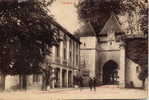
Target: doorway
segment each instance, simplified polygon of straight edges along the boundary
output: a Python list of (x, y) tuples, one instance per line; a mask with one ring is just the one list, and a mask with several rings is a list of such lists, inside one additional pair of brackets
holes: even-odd
[(106, 62), (103, 67), (103, 84), (105, 85), (116, 84), (118, 75), (118, 73), (117, 68), (118, 70), (118, 65), (115, 61), (111, 60), (110, 60)]

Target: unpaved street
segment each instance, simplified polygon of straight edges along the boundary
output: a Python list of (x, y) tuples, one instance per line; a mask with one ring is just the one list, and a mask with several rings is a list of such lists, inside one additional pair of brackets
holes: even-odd
[(29, 91), (25, 91), (7, 92), (1, 92), (0, 95), (0, 100), (53, 100), (70, 99), (127, 99), (125, 98), (134, 99), (139, 99), (146, 98), (147, 96), (147, 90), (131, 89), (123, 89), (110, 86), (111, 87), (105, 86), (100, 86), (102, 87), (97, 87), (96, 91), (91, 91), (87, 88), (85, 88), (80, 91), (80, 89), (73, 88), (65, 89), (54, 89), (47, 91), (39, 91), (35, 90)]

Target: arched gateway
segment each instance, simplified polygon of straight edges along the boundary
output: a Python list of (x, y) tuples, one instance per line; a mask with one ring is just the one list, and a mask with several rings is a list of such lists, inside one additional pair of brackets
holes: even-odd
[(103, 67), (103, 84), (116, 84), (117, 83), (118, 73), (117, 68), (118, 70), (118, 65), (115, 61), (111, 60), (110, 60), (106, 62)]
[[(83, 68), (89, 70), (89, 76), (92, 77), (96, 77), (97, 81), (97, 85), (112, 84), (116, 84), (118, 83), (120, 87), (125, 87), (125, 64), (125, 48), (122, 44), (124, 43), (121, 41), (121, 37), (125, 34), (124, 33), (121, 29), (119, 22), (117, 19), (116, 15), (113, 13), (112, 12), (108, 19), (106, 21), (105, 19), (105, 24), (103, 24), (102, 29), (100, 25), (100, 32), (96, 32), (92, 26), (93, 25), (86, 25), (86, 26), (82, 32), (82, 30), (78, 31), (83, 33), (79, 35), (78, 35), (82, 44), (80, 46), (80, 53), (81, 59), (80, 57), (80, 62), (83, 63), (85, 62), (86, 65), (81, 68)], [(88, 29), (89, 29), (89, 31), (85, 30)]]

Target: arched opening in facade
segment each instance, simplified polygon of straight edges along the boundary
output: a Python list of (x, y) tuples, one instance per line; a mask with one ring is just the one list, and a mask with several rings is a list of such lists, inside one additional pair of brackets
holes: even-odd
[(118, 74), (118, 70), (117, 72), (118, 66), (119, 65), (115, 62), (116, 61), (110, 60), (106, 62), (103, 67), (103, 83), (104, 85), (117, 84)]

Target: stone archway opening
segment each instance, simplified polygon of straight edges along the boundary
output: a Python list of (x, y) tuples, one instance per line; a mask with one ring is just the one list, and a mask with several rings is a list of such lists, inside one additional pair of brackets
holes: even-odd
[(118, 70), (118, 65), (115, 61), (111, 60), (110, 60), (106, 62), (103, 67), (103, 84), (106, 85), (116, 84), (117, 83), (118, 73), (117, 68)]

